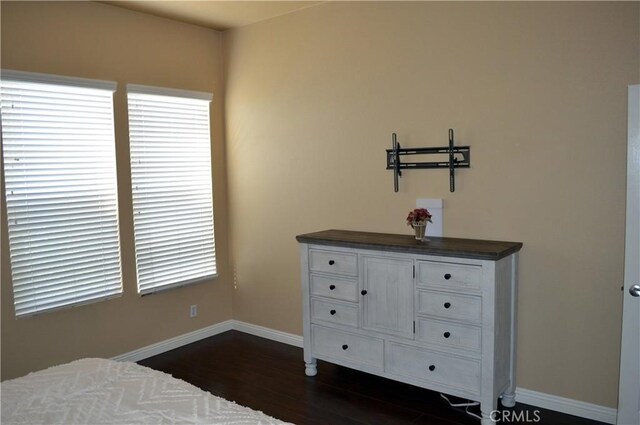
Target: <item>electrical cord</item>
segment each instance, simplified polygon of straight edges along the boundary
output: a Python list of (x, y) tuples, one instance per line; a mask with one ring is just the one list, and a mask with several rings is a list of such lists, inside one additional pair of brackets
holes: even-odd
[(480, 420), (482, 419), (481, 416), (469, 411), (468, 408), (473, 406), (477, 406), (481, 404), (478, 402), (468, 401), (464, 403), (452, 403), (444, 394), (440, 393), (440, 395), (450, 406), (455, 408), (460, 407), (464, 407), (465, 411), (468, 415)]

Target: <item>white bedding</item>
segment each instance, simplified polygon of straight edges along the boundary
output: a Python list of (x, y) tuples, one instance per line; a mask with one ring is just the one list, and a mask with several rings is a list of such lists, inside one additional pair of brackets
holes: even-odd
[(1, 384), (1, 421), (2, 425), (17, 424), (23, 425), (44, 424), (215, 424), (251, 425), (286, 424), (264, 414), (212, 395), (186, 382), (174, 378), (167, 374), (129, 362), (119, 362), (94, 358), (79, 360), (30, 374), (21, 378), (6, 381)]

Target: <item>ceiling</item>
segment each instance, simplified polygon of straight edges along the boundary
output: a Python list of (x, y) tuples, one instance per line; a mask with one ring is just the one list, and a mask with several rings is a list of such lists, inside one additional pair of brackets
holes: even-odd
[(189, 23), (198, 25), (222, 31), (229, 29), (243, 26), (272, 18), (321, 3), (323, 1), (219, 1), (215, 0), (203, 1), (142, 1), (138, 0), (132, 1), (126, 0), (124, 1), (102, 1), (102, 3)]

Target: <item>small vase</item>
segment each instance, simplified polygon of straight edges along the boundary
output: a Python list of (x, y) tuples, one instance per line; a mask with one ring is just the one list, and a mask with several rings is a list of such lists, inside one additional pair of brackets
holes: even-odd
[(426, 232), (427, 222), (415, 222), (411, 225), (414, 229), (415, 233), (415, 239), (419, 241), (423, 241), (426, 240)]

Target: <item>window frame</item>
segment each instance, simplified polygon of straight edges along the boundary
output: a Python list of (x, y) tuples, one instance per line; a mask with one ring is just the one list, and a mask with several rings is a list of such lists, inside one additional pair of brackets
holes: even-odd
[[(172, 289), (215, 280), (218, 276), (218, 257), (216, 249), (215, 212), (214, 204), (213, 151), (211, 132), (211, 104), (213, 97), (212, 93), (133, 84), (127, 84), (127, 114), (129, 125), (129, 134), (130, 152), (132, 201), (134, 221), (134, 242), (137, 292), (143, 296)], [(206, 136), (208, 171), (208, 177), (206, 181), (209, 186), (210, 203), (208, 203), (211, 213), (211, 237), (210, 242), (212, 249), (213, 272), (191, 278), (163, 284), (148, 284), (141, 283), (141, 257), (138, 242), (139, 235), (136, 226), (138, 213), (136, 205), (136, 184), (135, 180), (136, 166), (134, 158), (135, 145), (138, 141), (134, 139), (133, 132), (141, 130), (133, 124), (132, 115), (132, 96), (140, 95), (159, 96), (206, 103)]]
[[(15, 90), (27, 90), (28, 84), (45, 84), (58, 87), (62, 86), (72, 89), (66, 94), (51, 88), (57, 94), (52, 97), (53, 101), (58, 101), (57, 105), (62, 105), (64, 96), (90, 96), (89, 91), (83, 94), (79, 92), (74, 94), (74, 89), (89, 89), (102, 91), (101, 96), (109, 98), (108, 107), (106, 102), (101, 103), (97, 101), (100, 97), (96, 91), (96, 107), (104, 108), (110, 115), (107, 119), (90, 120), (81, 124), (92, 126), (105, 125), (106, 133), (94, 139), (99, 141), (98, 145), (104, 150), (100, 163), (106, 170), (101, 177), (100, 184), (107, 184), (107, 190), (108, 194), (100, 198), (98, 203), (106, 200), (108, 208), (107, 214), (100, 211), (102, 207), (92, 207), (88, 210), (90, 214), (96, 214), (100, 228), (104, 230), (105, 222), (111, 222), (109, 237), (111, 242), (105, 250), (105, 239), (98, 237), (96, 257), (89, 262), (93, 267), (98, 268), (102, 267), (102, 272), (108, 271), (107, 276), (118, 276), (110, 278), (109, 283), (103, 284), (90, 283), (91, 272), (78, 276), (70, 272), (64, 277), (68, 279), (66, 284), (58, 278), (55, 284), (56, 292), (56, 298), (64, 298), (64, 301), (42, 303), (37, 301), (40, 288), (33, 281), (33, 277), (30, 277), (31, 283), (17, 283), (16, 272), (18, 257), (16, 253), (20, 244), (15, 233), (12, 238), (12, 232), (26, 231), (40, 238), (42, 244), (37, 246), (44, 250), (46, 245), (47, 232), (39, 233), (39, 229), (30, 230), (29, 225), (18, 228), (11, 225), (10, 218), (15, 211), (10, 211), (24, 204), (28, 210), (30, 204), (12, 200), (9, 189), (14, 183), (9, 184), (8, 178), (13, 172), (7, 165), (7, 161), (12, 157), (7, 152), (7, 147), (10, 151), (20, 145), (17, 135), (8, 139), (3, 133), (2, 142), (2, 156), (0, 160), (3, 171), (4, 180), (2, 187), (7, 215), (7, 227), (12, 280), (12, 290), (14, 313), (16, 318), (23, 318), (65, 309), (75, 308), (84, 305), (91, 304), (115, 298), (121, 297), (123, 293), (122, 252), (119, 210), (117, 165), (116, 154), (114, 96), (117, 86), (116, 82), (66, 76), (2, 69), (0, 75), (2, 82), (2, 92), (12, 90), (4, 86), (4, 82), (10, 82), (27, 83), (24, 87)], [(70, 224), (64, 226), (66, 230), (61, 232), (70, 237), (69, 242), (60, 241), (61, 250), (77, 250), (72, 253), (67, 252), (63, 255), (53, 254), (53, 260), (49, 263), (60, 263), (55, 266), (62, 267), (67, 266), (73, 268), (74, 264), (80, 264), (82, 260), (86, 260), (86, 256), (81, 255), (85, 252), (78, 248), (79, 244), (71, 242), (77, 239), (77, 229), (73, 226), (78, 226), (80, 220), (75, 217), (68, 218), (76, 214), (81, 202), (91, 202), (92, 196), (83, 197), (76, 203), (72, 203), (64, 210), (71, 210), (56, 217), (69, 220)], [(54, 164), (64, 170), (60, 172), (51, 171), (51, 175), (58, 179), (45, 182), (47, 184), (64, 182), (70, 176), (69, 169), (82, 175), (82, 164), (87, 165), (89, 156), (85, 147), (85, 151), (78, 150), (86, 155), (80, 162), (80, 166), (74, 169), (62, 159)], [(24, 287), (29, 286), (27, 290), (34, 293), (28, 296), (38, 305), (34, 307), (20, 306), (16, 299), (16, 285)], [(53, 131), (47, 135), (68, 137), (82, 125), (72, 123), (66, 127), (59, 126), (56, 128), (65, 129), (59, 133)], [(44, 123), (41, 127), (50, 129), (56, 127), (50, 123), (55, 122), (51, 117), (42, 119), (46, 114), (32, 115)], [(32, 166), (31, 170), (23, 169), (24, 179), (21, 183), (25, 185), (29, 183), (29, 179), (33, 179), (36, 172)], [(11, 115), (3, 110), (1, 120), (4, 134), (7, 126), (12, 127), (7, 123), (12, 120)], [(56, 145), (51, 144), (53, 151), (57, 147), (74, 146), (68, 142), (72, 139), (64, 138), (65, 144)], [(71, 286), (73, 297), (63, 297), (65, 286)], [(59, 199), (55, 197), (55, 191), (45, 193), (46, 200)], [(34, 253), (37, 248), (33, 248), (24, 260), (33, 261)], [(46, 261), (41, 258), (36, 260), (36, 266), (42, 267)], [(39, 210), (37, 207), (33, 209), (32, 214), (42, 213), (48, 209), (44, 208)], [(48, 231), (56, 227), (55, 221), (50, 220)], [(41, 90), (34, 95), (42, 97), (46, 90)], [(35, 142), (36, 145), (50, 143), (52, 139), (41, 142)], [(92, 290), (88, 295), (80, 295), (83, 291)], [(110, 264), (111, 268), (104, 268), (105, 261)], [(32, 182), (32, 190), (39, 185)], [(33, 216), (27, 216), (27, 220), (33, 220)], [(43, 111), (51, 112), (52, 111), (42, 107)], [(23, 142), (23, 146), (28, 146), (29, 142)], [(92, 230), (94, 236), (100, 233)], [(84, 115), (78, 120), (87, 119)], [(2, 103), (8, 102), (5, 97)], [(78, 256), (74, 256), (76, 252), (80, 252)], [(81, 285), (77, 285), (78, 281), (82, 281)], [(104, 292), (103, 295), (92, 296)], [(25, 100), (24, 105), (30, 105)], [(5, 124), (5, 114), (8, 117)], [(27, 115), (23, 111), (21, 116)], [(23, 301), (25, 305), (30, 301)], [(46, 274), (49, 269), (44, 269)], [(111, 256), (105, 257), (108, 253)], [(8, 134), (12, 130), (7, 130)], [(38, 162), (33, 162), (30, 166)], [(47, 216), (45, 220), (51, 218)], [(82, 177), (78, 176), (79, 181)], [(56, 201), (52, 201), (55, 205)]]

